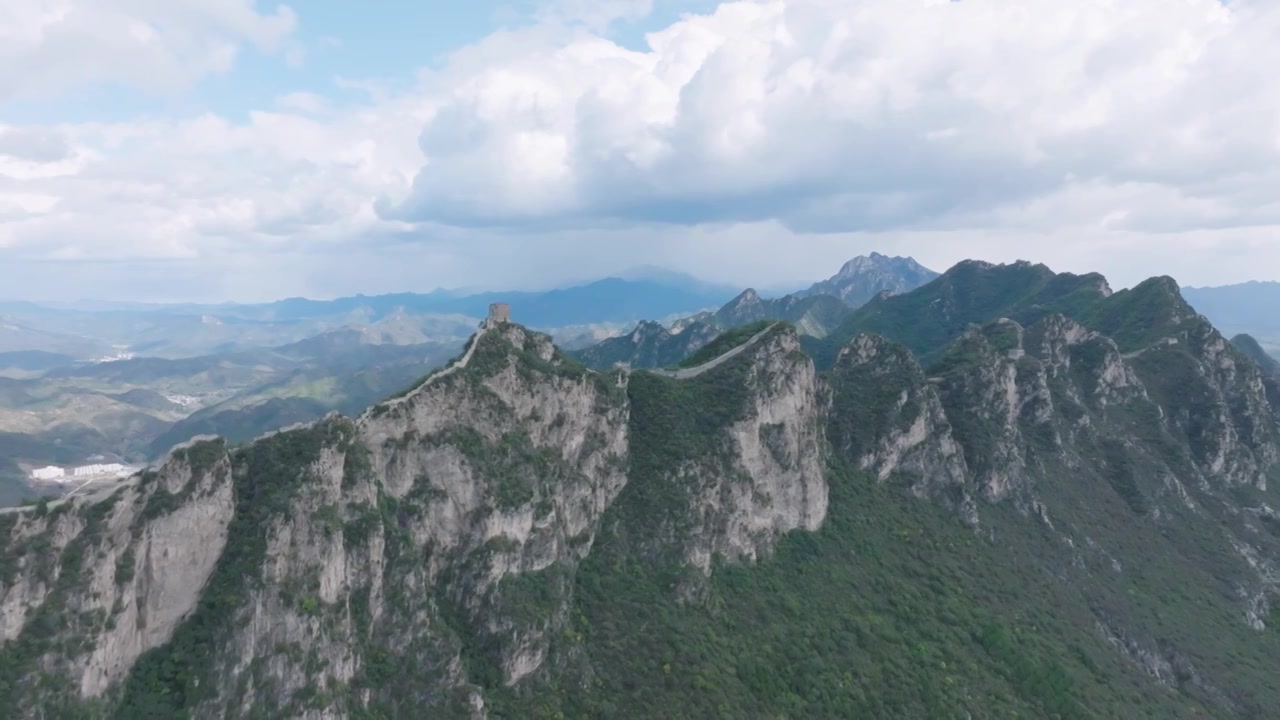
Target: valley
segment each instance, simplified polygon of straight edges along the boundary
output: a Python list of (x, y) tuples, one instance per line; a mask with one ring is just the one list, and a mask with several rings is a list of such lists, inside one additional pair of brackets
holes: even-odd
[(1163, 277), (1114, 292), (1102, 276), (1055, 273), (1042, 265), (963, 262), (914, 290), (878, 294), (818, 338), (782, 317), (744, 325), (658, 367), (585, 368), (544, 334), (516, 322), (489, 321), (448, 364), (361, 413), (329, 415), (241, 443), (207, 438), (188, 443), (112, 492), (0, 515), (1, 713), (26, 717), (36, 706), (65, 718), (240, 717), (810, 717), (1261, 718), (1280, 700), (1274, 608), (1279, 599), (1280, 377), (1251, 337), (1226, 338)]
[[(807, 291), (773, 300), (748, 291), (731, 300), (734, 291), (674, 274), (653, 272), (628, 280), (614, 278), (545, 293), (402, 294), (319, 301), (293, 299), (262, 305), (109, 307), (97, 310), (0, 303), (14, 322), (0, 329), (0, 347), (21, 348), (0, 353), (0, 444), (0, 506), (14, 505), (37, 494), (57, 494), (59, 487), (25, 483), (31, 469), (51, 463), (72, 464), (103, 452), (128, 463), (146, 464), (162, 457), (170, 448), (198, 435), (215, 434), (237, 443), (290, 424), (308, 422), (334, 410), (352, 416), (409, 385), (458, 352), (496, 297), (516, 300), (522, 318), (595, 368), (623, 361), (638, 368), (677, 364), (725, 331), (759, 321), (786, 320), (821, 336), (853, 310), (844, 301), (815, 291), (818, 287), (855, 300), (936, 276), (910, 259), (877, 255), (848, 262), (838, 273)], [(664, 319), (680, 332), (672, 335), (660, 322), (645, 320), (627, 335), (628, 324), (645, 317)], [(727, 302), (706, 320), (707, 304)], [(291, 342), (270, 345), (271, 337)]]

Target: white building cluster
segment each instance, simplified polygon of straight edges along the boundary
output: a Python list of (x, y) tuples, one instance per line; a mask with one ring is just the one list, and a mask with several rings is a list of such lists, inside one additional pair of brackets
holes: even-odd
[(47, 466), (47, 467), (36, 469), (32, 471), (32, 478), (39, 480), (65, 480), (66, 474), (63, 468), (55, 466)]
[(117, 474), (125, 470), (125, 466), (118, 463), (113, 463), (109, 464), (96, 464), (77, 467), (73, 470), (74, 477), (82, 477), (98, 475), (102, 475)]
[(76, 467), (70, 470), (70, 476), (66, 469), (56, 466), (49, 466), (32, 470), (31, 477), (35, 480), (65, 483), (70, 477), (83, 478), (89, 478), (101, 476), (126, 476), (131, 469), (121, 463), (109, 463), (107, 464), (94, 464)]

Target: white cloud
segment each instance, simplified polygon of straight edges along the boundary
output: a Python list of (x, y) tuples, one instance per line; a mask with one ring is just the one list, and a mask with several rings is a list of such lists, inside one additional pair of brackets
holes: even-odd
[[(1061, 1), (784, 0), (724, 3), (712, 14), (692, 15), (648, 36), (647, 50), (625, 49), (589, 29), (649, 12), (649, 1), (561, 5), (540, 26), (499, 33), (460, 51), (407, 92), (376, 88), (364, 105), (344, 106), (311, 93), (289, 93), (242, 122), (211, 115), (175, 120), (0, 129), (0, 258), (197, 259), (207, 267), (238, 267), (237, 289), (320, 293), (321, 267), (352, 278), (351, 257), (383, 269), (359, 277), (417, 277), (423, 286), (473, 284), (482, 274), (512, 282), (663, 261), (738, 282), (814, 277), (854, 251), (905, 249), (940, 267), (967, 255), (1043, 258), (1064, 269), (1119, 268), (1121, 285), (1144, 273), (1183, 271), (1220, 280), (1266, 269), (1264, 261), (1206, 268), (1205, 258), (1234, 242), (1279, 263), (1280, 91), (1266, 68), (1280, 66), (1280, 4), (1259, 0)], [(71, 22), (42, 41), (30, 15), (22, 22), (18, 44), (0, 42), (0, 69), (41, 57), (29, 79), (0, 73), (0, 96), (42, 84), (118, 80), (167, 85), (221, 69), (239, 44), (279, 47), (294, 24), (287, 7), (265, 15), (247, 1), (130, 2), (66, 4)], [(93, 40), (63, 63), (50, 60), (89, 26), (118, 29), (114, 40)], [(126, 45), (121, 62), (84, 70), (82, 59)], [(128, 36), (129, 17), (154, 17), (153, 31)], [(289, 290), (252, 280), (255, 275), (307, 285)], [(405, 269), (406, 257), (424, 258), (416, 275)], [(1184, 254), (1160, 253), (1170, 242), (1189, 248)], [(512, 258), (507, 272), (492, 259)]]
[(241, 46), (248, 45), (267, 51), (278, 49), (295, 27), (295, 14), (283, 4), (266, 14), (257, 10), (255, 0), (6, 0), (0, 4), (0, 101), (25, 96), (48, 98), (74, 88), (102, 82), (117, 82), (155, 90), (170, 90), (184, 88), (201, 76), (229, 71)]
[[(649, 52), (631, 52), (591, 37), (454, 73), (441, 109), (423, 133), (424, 164), (412, 198), (397, 216), (483, 224), (593, 217), (689, 222), (778, 218), (801, 231), (982, 225), (1058, 195), (1065, 201), (1100, 186), (1123, 196), (1136, 183), (1183, 202), (1183, 224), (1246, 222), (1261, 209), (1238, 186), (1274, 187), (1280, 139), (1280, 94), (1259, 69), (1280, 64), (1280, 7), (1272, 3), (1135, 0), (1130, 3), (974, 0), (951, 4), (892, 1), (796, 0), (726, 3), (710, 16), (691, 17), (649, 37)], [(1106, 207), (1100, 215), (1056, 218), (1055, 223), (1096, 223), (1115, 211)], [(1170, 217), (1135, 214), (1130, 223), (1160, 225)]]

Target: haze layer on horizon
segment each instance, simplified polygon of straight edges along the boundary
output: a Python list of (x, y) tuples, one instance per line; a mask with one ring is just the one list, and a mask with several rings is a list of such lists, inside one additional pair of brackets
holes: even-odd
[(241, 0), (67, 1), (53, 14), (38, 0), (12, 0), (0, 14), (0, 257), (6, 298), (246, 302), (461, 287), (537, 290), (600, 278), (637, 266), (661, 266), (736, 287), (800, 285), (829, 275), (848, 258), (873, 251), (912, 257), (940, 272), (962, 259), (1043, 261), (1057, 271), (1103, 271), (1117, 288), (1164, 273), (1193, 286), (1280, 278), (1280, 91), (1265, 68), (1280, 65), (1280, 4), (1260, 1), (1127, 2), (820, 0), (705, 2), (636, 0), (458, 3), (452, 9), (361, 8), (331, 0), (289, 6)]

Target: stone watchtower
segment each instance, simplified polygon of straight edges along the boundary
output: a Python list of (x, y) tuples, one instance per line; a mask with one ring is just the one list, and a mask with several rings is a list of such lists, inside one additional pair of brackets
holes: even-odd
[(510, 310), (510, 305), (506, 303), (494, 303), (489, 306), (489, 311), (486, 326), (493, 327), (505, 323), (510, 323), (511, 319)]

